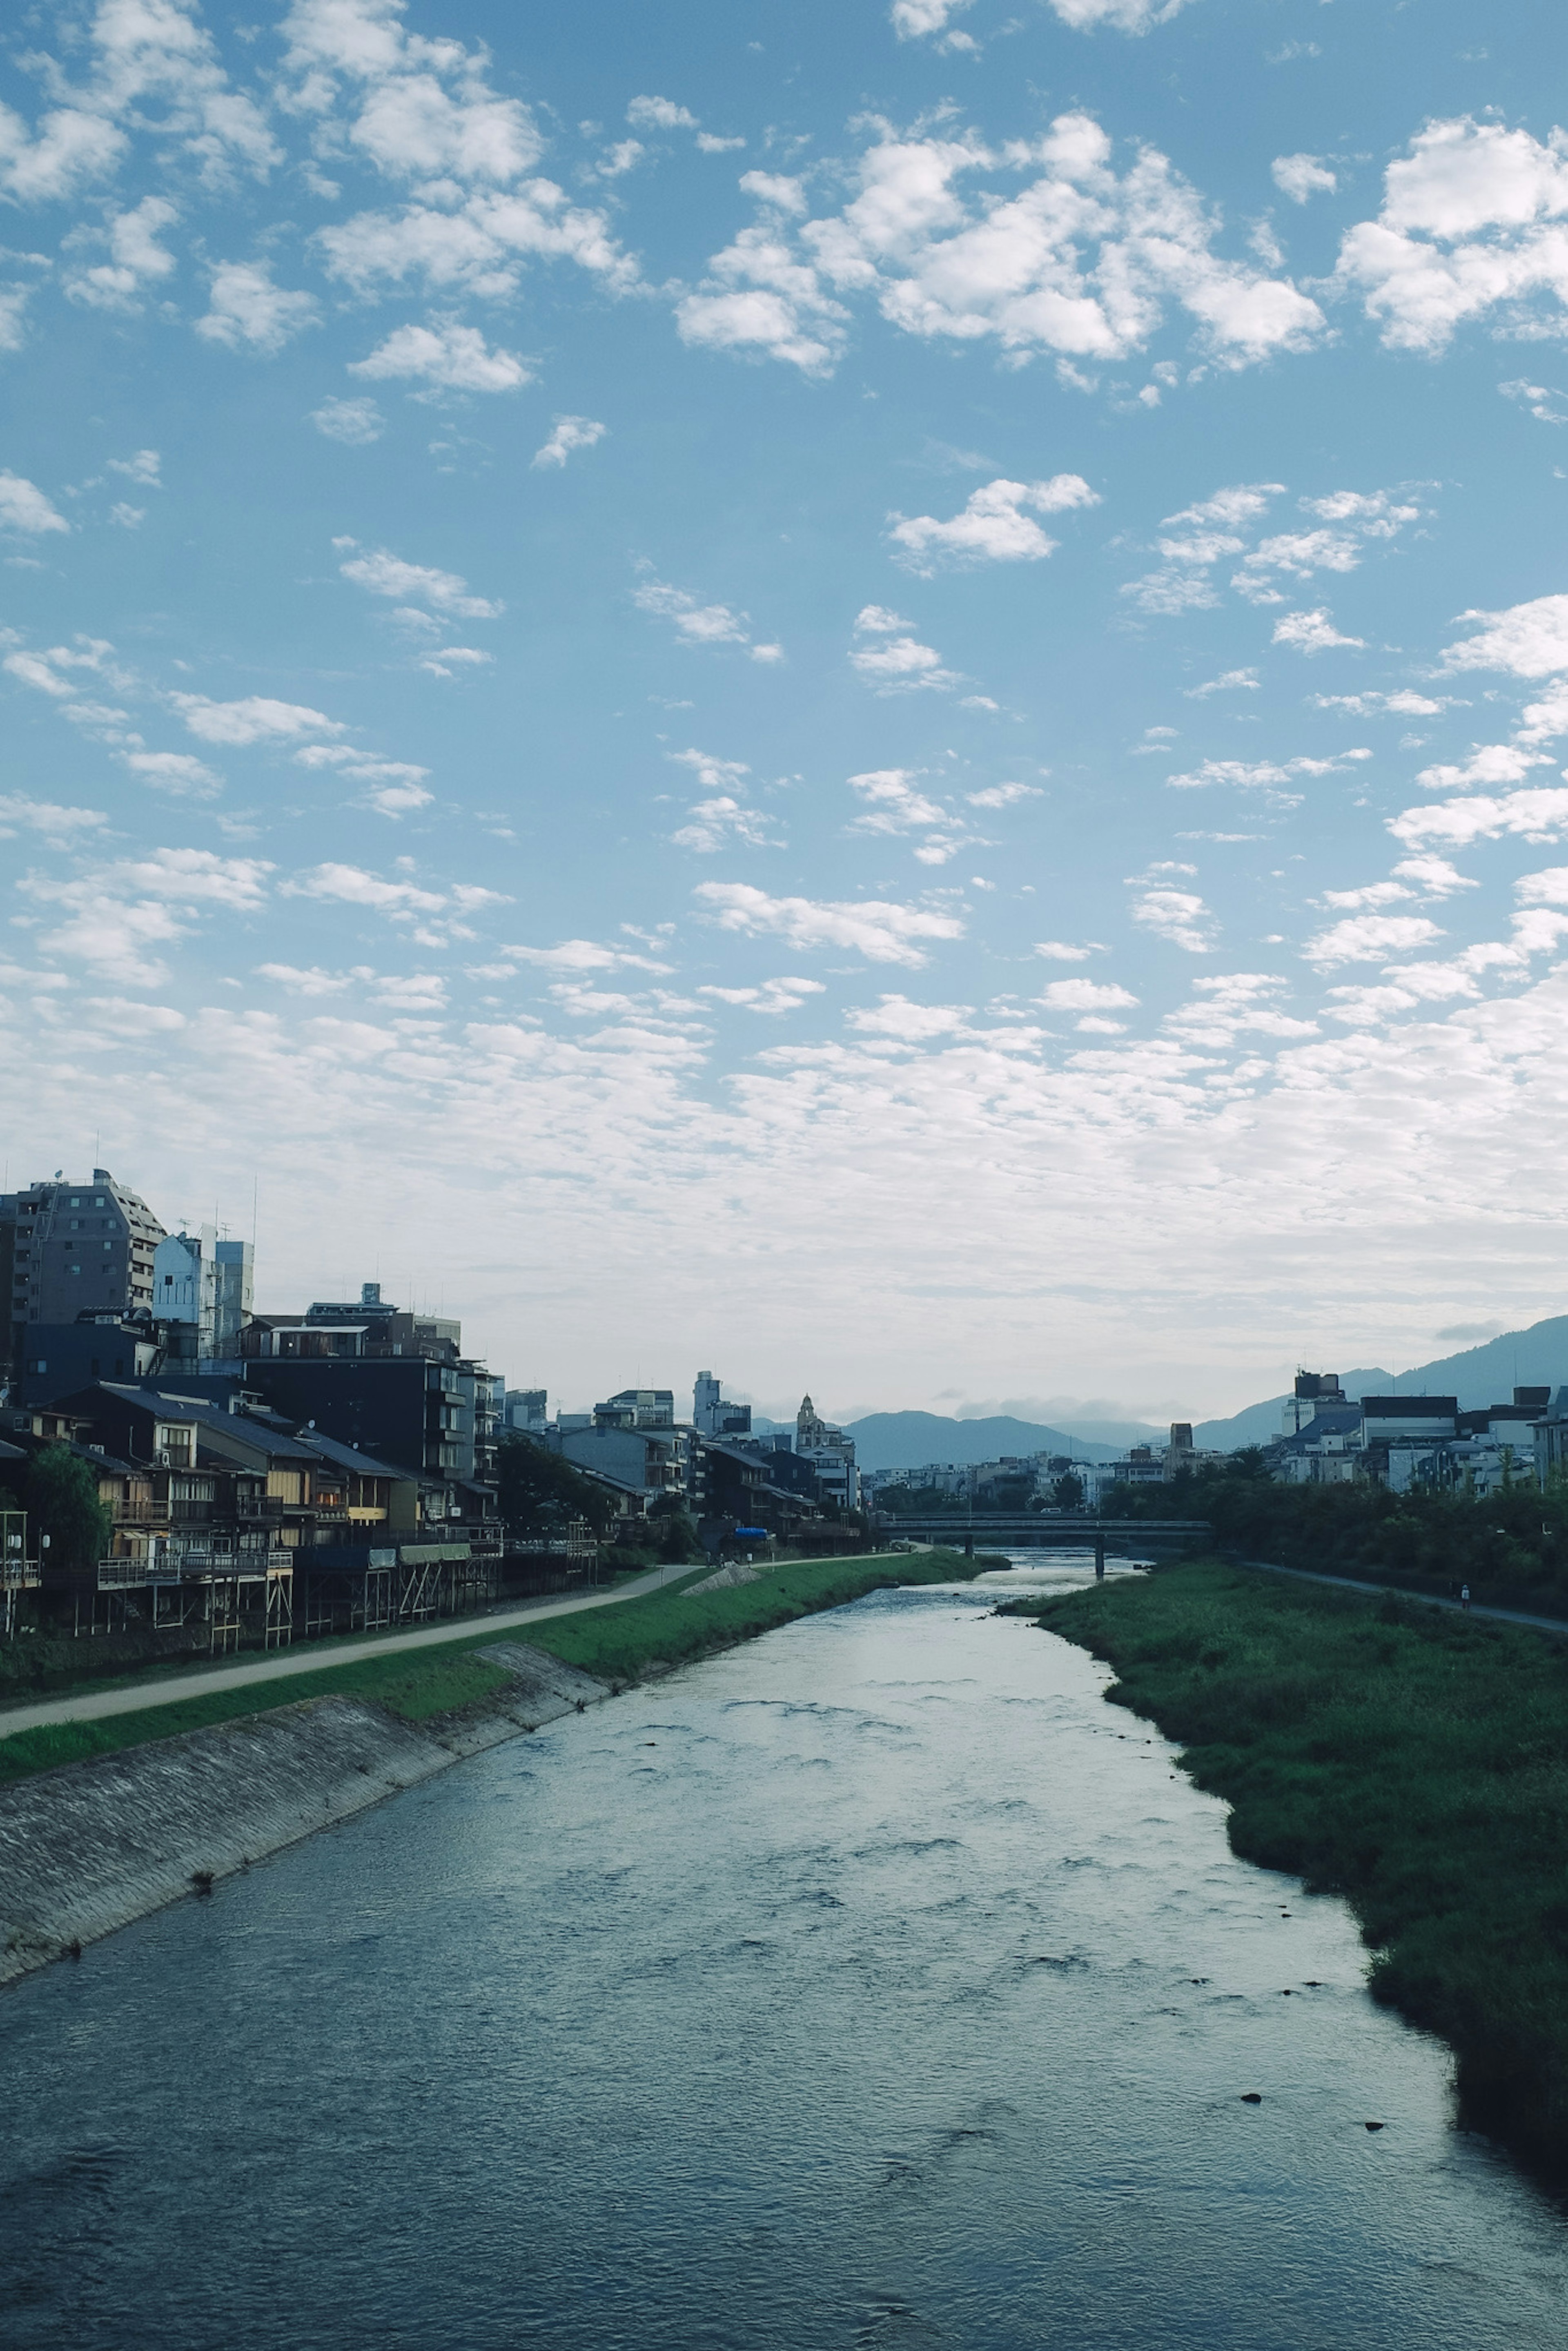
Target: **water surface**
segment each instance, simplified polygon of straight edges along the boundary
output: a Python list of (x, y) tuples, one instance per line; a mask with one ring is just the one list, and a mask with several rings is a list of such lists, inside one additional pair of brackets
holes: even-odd
[(1568, 2228), (1485, 2143), (1453, 2131), (1445, 2053), (1367, 2000), (1362, 1950), (1344, 1908), (1230, 1856), (1221, 1807), (1182, 1781), (1159, 1734), (1102, 1700), (1105, 1671), (1074, 1648), (989, 1612), (999, 1583), (1080, 1581), (1083, 1564), (1058, 1560), (961, 1589), (890, 1593), (802, 1623), (483, 1757), (114, 1938), (0, 1998), (0, 2303), (7, 2345), (167, 2351), (690, 2351), (690, 2347), (990, 2351), (1561, 2346), (1568, 2293)]

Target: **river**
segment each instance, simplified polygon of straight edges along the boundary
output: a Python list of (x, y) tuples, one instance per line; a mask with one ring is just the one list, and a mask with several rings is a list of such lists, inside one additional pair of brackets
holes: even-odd
[(0, 2000), (0, 2331), (8, 2346), (139, 2351), (1488, 2351), (1562, 2345), (1568, 2298), (1568, 2223), (1486, 2144), (1453, 2130), (1444, 2051), (1370, 2002), (1348, 1913), (1229, 1855), (1221, 1805), (1188, 1786), (1157, 1732), (1102, 1702), (1106, 1670), (1061, 1641), (989, 1614), (998, 1586), (1081, 1582), (1082, 1562), (1035, 1562), (971, 1587), (884, 1593), (800, 1624), (477, 1759), (15, 1987)]

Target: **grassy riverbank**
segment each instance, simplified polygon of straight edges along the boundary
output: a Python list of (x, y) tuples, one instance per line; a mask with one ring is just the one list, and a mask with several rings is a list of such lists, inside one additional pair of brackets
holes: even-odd
[(1562, 1643), (1391, 1598), (1380, 1603), (1205, 1561), (1071, 1594), (1024, 1613), (1112, 1664), (1118, 1677), (1109, 1695), (1183, 1743), (1185, 1767), (1197, 1784), (1230, 1802), (1230, 1843), (1240, 1855), (1346, 1897), (1373, 1951), (1369, 1982), (1375, 1996), (1445, 2039), (1455, 2052), (1461, 2116), (1560, 2180), (1568, 2175), (1568, 1656)]
[(541, 1647), (605, 1681), (625, 1685), (653, 1665), (682, 1663), (742, 1641), (815, 1610), (841, 1605), (875, 1588), (971, 1578), (986, 1562), (937, 1552), (785, 1563), (764, 1573), (756, 1583), (689, 1597), (685, 1587), (704, 1578), (701, 1566), (664, 1590), (596, 1610), (505, 1629), (480, 1619), (455, 1628), (452, 1641), (150, 1706), (132, 1712), (0, 1736), (0, 1784), (57, 1766), (336, 1692), (357, 1696), (413, 1723), (478, 1706), (509, 1683), (507, 1672), (474, 1653), (500, 1639)]

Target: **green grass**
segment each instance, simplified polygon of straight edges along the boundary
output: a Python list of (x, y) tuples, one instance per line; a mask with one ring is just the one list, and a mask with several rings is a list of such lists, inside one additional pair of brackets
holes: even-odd
[(1118, 1678), (1107, 1695), (1180, 1740), (1191, 1778), (1230, 1803), (1229, 1839), (1239, 1855), (1346, 1897), (1373, 1951), (1368, 1980), (1375, 1995), (1448, 2041), (1455, 2053), (1461, 2116), (1560, 2180), (1568, 2176), (1568, 1645), (1391, 1597), (1377, 1602), (1210, 1562), (1194, 1562), (1061, 1597), (1027, 1614), (1112, 1664)]
[(0, 1738), (0, 1784), (51, 1768), (337, 1692), (360, 1697), (416, 1724), (476, 1703), (508, 1684), (508, 1675), (473, 1652), (501, 1639), (543, 1648), (601, 1679), (625, 1684), (654, 1659), (675, 1663), (726, 1647), (816, 1609), (837, 1606), (873, 1589), (898, 1584), (962, 1580), (975, 1573), (975, 1565), (950, 1552), (935, 1553), (791, 1563), (765, 1573), (758, 1583), (685, 1599), (681, 1593), (709, 1572), (701, 1565), (683, 1571), (657, 1593), (598, 1610), (512, 1627), (474, 1619), (451, 1641), (169, 1702), (104, 1719), (51, 1726)]
[(528, 1634), (528, 1642), (604, 1681), (629, 1683), (650, 1663), (679, 1664), (747, 1639), (807, 1614), (843, 1604), (874, 1589), (969, 1579), (979, 1564), (949, 1551), (902, 1555), (785, 1562), (763, 1572), (758, 1582), (683, 1599), (657, 1591), (612, 1609), (551, 1620)]

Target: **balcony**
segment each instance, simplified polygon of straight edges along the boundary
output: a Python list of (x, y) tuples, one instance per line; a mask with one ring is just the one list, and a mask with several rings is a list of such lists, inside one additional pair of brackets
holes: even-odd
[(234, 1515), (237, 1521), (247, 1526), (281, 1524), (285, 1508), (284, 1502), (277, 1497), (250, 1495), (236, 1498)]

